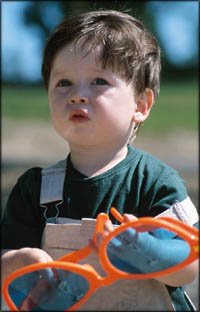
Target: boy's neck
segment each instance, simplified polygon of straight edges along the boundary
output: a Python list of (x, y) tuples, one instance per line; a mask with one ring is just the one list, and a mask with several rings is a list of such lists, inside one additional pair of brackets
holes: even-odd
[(98, 150), (94, 148), (88, 148), (88, 147), (84, 149), (78, 148), (71, 148), (71, 150), (70, 154), (73, 165), (78, 171), (85, 175), (89, 177), (95, 176), (103, 173), (110, 169), (116, 165), (126, 157), (128, 150), (127, 146), (123, 146), (123, 147), (119, 149), (119, 147), (115, 149), (102, 150)]

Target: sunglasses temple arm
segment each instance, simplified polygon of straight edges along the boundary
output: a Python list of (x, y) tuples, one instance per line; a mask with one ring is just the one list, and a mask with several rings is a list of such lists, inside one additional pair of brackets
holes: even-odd
[[(94, 250), (88, 245), (80, 249), (67, 254), (58, 259), (58, 261), (65, 261), (74, 262), (74, 263), (78, 262), (89, 255)], [(104, 213), (100, 213), (97, 218), (97, 220), (95, 230), (93, 237), (93, 241), (96, 242), (96, 234), (100, 232), (101, 234), (103, 231), (104, 225), (106, 220), (108, 220), (108, 215)]]
[[(67, 261), (76, 263), (77, 262), (88, 256), (93, 251), (89, 245), (88, 245), (78, 250), (77, 250), (63, 256), (64, 257), (59, 258), (59, 261)], [(104, 229), (104, 225), (107, 219), (108, 220), (109, 219), (108, 215), (104, 213), (100, 213), (97, 218), (96, 226), (95, 231), (93, 237), (93, 241), (96, 242), (96, 239), (97, 233), (103, 233)], [(111, 208), (111, 212), (114, 217), (120, 222), (124, 221), (122, 216), (115, 208)]]
[(65, 261), (74, 262), (74, 263), (78, 262), (89, 255), (92, 251), (92, 250), (88, 245), (78, 250), (72, 252), (63, 256), (64, 257), (59, 258), (58, 261)]
[(115, 219), (121, 223), (125, 220), (124, 219), (122, 215), (123, 214), (119, 214), (121, 213), (115, 209), (117, 208), (111, 207), (110, 211), (112, 215)]

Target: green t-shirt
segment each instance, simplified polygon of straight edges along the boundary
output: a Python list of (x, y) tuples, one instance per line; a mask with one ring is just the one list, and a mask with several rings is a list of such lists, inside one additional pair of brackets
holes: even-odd
[[(73, 166), (70, 160), (70, 153), (67, 159), (66, 172), (63, 193), (63, 203), (59, 207), (59, 217), (64, 217), (76, 219), (80, 219), (84, 217), (96, 218), (99, 212), (104, 212), (109, 213), (109, 208), (114, 207), (122, 213), (131, 213), (138, 217), (147, 216), (155, 216), (167, 209), (171, 207), (176, 200), (183, 201), (188, 195), (184, 183), (176, 171), (151, 155), (139, 149), (129, 146), (127, 157), (118, 164), (106, 172), (94, 177), (87, 177), (76, 170)], [(40, 247), (41, 239), (45, 223), (44, 212), (44, 208), (40, 206), (40, 198), (41, 168), (36, 167), (28, 170), (19, 178), (11, 193), (3, 216), (2, 227), (2, 247), (6, 249), (15, 249), (27, 246), (30, 247)], [(168, 287), (171, 296), (177, 307), (183, 310), (189, 310), (181, 288)], [(56, 215), (55, 203), (48, 204), (48, 217), (52, 217)]]
[[(160, 161), (147, 153), (133, 147), (129, 146), (127, 157), (118, 164), (106, 172), (94, 177), (87, 177), (76, 170), (71, 163), (69, 154), (67, 161), (66, 175), (64, 185), (64, 200), (63, 204), (59, 206), (59, 217), (64, 217), (76, 219), (80, 219), (84, 217), (95, 218), (99, 212), (104, 212), (109, 213), (109, 209), (113, 206), (121, 213), (131, 213), (138, 217), (147, 216), (155, 216), (167, 209), (177, 200), (182, 202), (188, 195), (184, 183), (175, 170)], [(3, 248), (39, 247), (42, 234), (45, 225), (44, 208), (40, 206), (40, 198), (41, 168), (30, 168), (19, 178), (9, 197), (3, 218)], [(55, 202), (49, 205), (47, 216), (52, 217), (56, 215)]]

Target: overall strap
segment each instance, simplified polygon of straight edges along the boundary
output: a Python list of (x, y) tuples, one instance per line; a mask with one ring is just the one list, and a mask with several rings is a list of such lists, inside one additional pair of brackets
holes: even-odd
[(55, 164), (42, 169), (41, 173), (42, 177), (41, 184), (40, 201), (40, 205), (43, 205), (51, 202), (62, 201), (63, 199), (63, 190), (64, 182), (66, 171), (66, 159), (60, 161)]

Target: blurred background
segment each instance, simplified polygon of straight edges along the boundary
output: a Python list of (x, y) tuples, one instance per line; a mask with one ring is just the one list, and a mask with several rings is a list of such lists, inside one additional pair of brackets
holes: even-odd
[[(47, 100), (47, 95), (42, 83), (40, 70), (44, 45), (47, 38), (53, 29), (63, 18), (80, 12), (102, 8), (122, 10), (131, 14), (142, 21), (158, 39), (162, 50), (161, 92), (153, 107), (151, 115), (140, 131), (134, 144), (138, 147), (144, 149), (158, 157), (179, 171), (186, 183), (190, 196), (198, 208), (198, 80), (199, 44), (198, 40), (199, 30), (199, 1), (193, 1), (58, 1), (1, 1), (2, 30), (1, 34), (2, 46), (2, 165), (2, 207), (4, 208), (10, 191), (19, 176), (27, 169), (33, 166), (44, 166), (66, 157), (68, 150), (64, 141), (58, 137), (51, 125)], [(188, 290), (197, 305), (197, 298), (198, 288), (195, 282)]]

